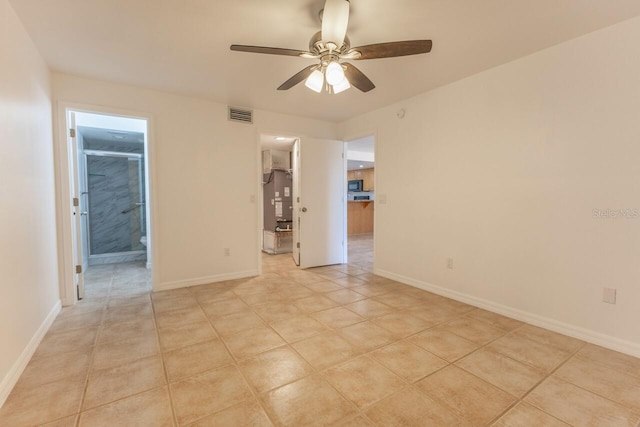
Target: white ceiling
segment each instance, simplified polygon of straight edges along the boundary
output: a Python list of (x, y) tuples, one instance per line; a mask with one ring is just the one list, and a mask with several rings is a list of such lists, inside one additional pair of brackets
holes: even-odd
[(125, 146), (134, 145), (140, 145), (144, 143), (144, 133), (117, 130), (82, 126), (77, 126), (77, 130), (82, 135), (85, 140), (100, 142), (107, 142), (113, 145), (121, 145)]
[(373, 155), (375, 151), (375, 140), (374, 136), (367, 136), (349, 141), (347, 141), (347, 151), (354, 151), (362, 153), (367, 153)]
[(366, 136), (353, 140), (347, 141), (347, 169), (350, 170), (372, 168), (374, 167), (375, 153), (375, 140), (374, 136)]
[(260, 134), (260, 144), (262, 150), (274, 150), (287, 151), (291, 152), (296, 138), (291, 136), (264, 134)]
[(104, 0), (88, 1), (66, 0), (9, 0), (52, 70), (201, 97), (233, 105), (338, 121), (393, 103), (606, 26), (640, 15), (640, 0), (351, 0), (349, 35), (353, 46), (410, 39), (433, 39), (434, 47), (429, 55), (353, 62), (376, 83), (377, 88), (366, 94), (353, 89), (335, 96), (313, 93), (301, 84), (286, 92), (275, 90), (281, 83), (314, 61), (299, 58), (232, 52), (228, 48), (232, 43), (306, 49), (310, 38), (320, 27), (318, 16), (324, 0)]
[(352, 160), (348, 160), (347, 165), (347, 170), (365, 169), (370, 168), (374, 168), (374, 162), (358, 161)]

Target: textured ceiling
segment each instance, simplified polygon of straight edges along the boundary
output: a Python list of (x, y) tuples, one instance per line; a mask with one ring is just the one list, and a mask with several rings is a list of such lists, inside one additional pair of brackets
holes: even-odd
[(231, 43), (306, 49), (311, 36), (320, 29), (318, 14), (323, 5), (323, 0), (90, 0), (9, 0), (51, 68), (57, 71), (195, 96), (243, 107), (256, 108), (335, 121), (343, 120), (418, 94), (609, 25), (640, 15), (640, 2), (636, 0), (395, 0), (351, 0), (351, 17), (348, 34), (353, 46), (410, 39), (433, 39), (434, 47), (430, 54), (411, 57), (358, 61), (356, 65), (372, 79), (378, 88), (366, 94), (353, 89), (335, 96), (313, 93), (301, 84), (286, 92), (276, 91), (277, 87), (295, 73), (315, 61), (298, 58), (230, 52)]

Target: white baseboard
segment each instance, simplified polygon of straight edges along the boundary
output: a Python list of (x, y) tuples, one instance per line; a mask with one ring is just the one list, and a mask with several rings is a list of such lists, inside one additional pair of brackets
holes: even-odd
[(376, 269), (374, 274), (384, 277), (427, 291), (465, 303), (537, 326), (600, 346), (636, 357), (640, 357), (640, 344), (620, 339), (594, 331), (521, 310), (480, 298), (400, 275), (383, 270)]
[(4, 403), (20, 377), (40, 343), (53, 323), (61, 309), (61, 301), (58, 300), (48, 314), (19, 357), (6, 375), (0, 383), (0, 408)]
[(185, 287), (194, 286), (212, 283), (230, 280), (239, 279), (258, 276), (259, 274), (257, 269), (248, 271), (229, 273), (183, 280), (170, 282), (161, 283), (153, 290), (157, 291), (161, 291), (181, 288)]

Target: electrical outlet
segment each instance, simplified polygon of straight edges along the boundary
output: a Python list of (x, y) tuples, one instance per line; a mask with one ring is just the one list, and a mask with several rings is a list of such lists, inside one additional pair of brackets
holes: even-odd
[(603, 294), (602, 301), (606, 303), (612, 304), (616, 304), (616, 295), (617, 291), (616, 289), (608, 288), (603, 288)]
[(250, 203), (255, 203), (256, 201), (256, 196), (252, 194), (251, 194), (249, 198)]
[(381, 194), (377, 196), (377, 201), (381, 204), (386, 204), (387, 202), (387, 195), (385, 194)]
[(453, 265), (453, 258), (447, 258), (447, 267), (448, 269), (452, 269), (454, 268)]
[(230, 256), (230, 248), (224, 248), (223, 250), (224, 256)]

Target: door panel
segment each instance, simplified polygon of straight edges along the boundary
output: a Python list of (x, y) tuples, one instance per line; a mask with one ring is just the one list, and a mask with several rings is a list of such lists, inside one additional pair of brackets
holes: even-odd
[(300, 220), (299, 236), (300, 248), (299, 260), (302, 268), (336, 264), (345, 262), (345, 255), (344, 244), (346, 229), (346, 210), (345, 206), (346, 194), (346, 179), (344, 153), (344, 143), (340, 141), (304, 138), (298, 143), (299, 161), (299, 192), (300, 200), (298, 213)]
[[(72, 206), (71, 210), (73, 216), (72, 227), (74, 267), (83, 265), (82, 222), (82, 212), (80, 204), (81, 194), (79, 172), (79, 149), (76, 136), (72, 136), (68, 133), (69, 154), (70, 158), (69, 160), (71, 176), (71, 186)], [(77, 295), (77, 299), (84, 299), (84, 287), (83, 272), (76, 270), (75, 281)], [(73, 129), (76, 133), (76, 129), (75, 112), (69, 112), (69, 129)]]
[(300, 266), (300, 248), (299, 244), (300, 240), (300, 232), (299, 234), (300, 220), (299, 212), (300, 206), (300, 194), (299, 190), (300, 176), (299, 162), (300, 144), (300, 140), (295, 140), (292, 152), (292, 169), (293, 173), (292, 196), (292, 205), (293, 209), (292, 216), (292, 228), (293, 226), (292, 234), (293, 244), (292, 255), (296, 265)]

